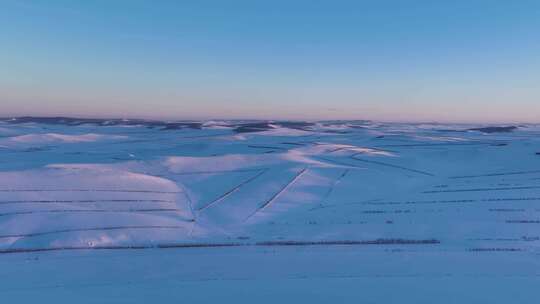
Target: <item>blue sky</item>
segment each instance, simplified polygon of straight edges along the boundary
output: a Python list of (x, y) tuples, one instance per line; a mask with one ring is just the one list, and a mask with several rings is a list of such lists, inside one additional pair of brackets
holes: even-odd
[(151, 1), (1, 0), (0, 8), (0, 116), (21, 115), (49, 115), (168, 118), (347, 119), (370, 119), (390, 121), (519, 122), (540, 122), (540, 1), (307, 1), (301, 0), (247, 1)]

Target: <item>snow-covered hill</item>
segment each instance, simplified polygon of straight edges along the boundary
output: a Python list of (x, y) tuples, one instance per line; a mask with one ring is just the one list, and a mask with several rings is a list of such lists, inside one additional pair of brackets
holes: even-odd
[(540, 130), (536, 125), (498, 126), (422, 124), (393, 124), (358, 121), (305, 122), (247, 121), (171, 122), (30, 117), (0, 120), (0, 296), (12, 303), (49, 300), (58, 303), (137, 303), (183, 301), (199, 303), (218, 301), (241, 303), (307, 302), (312, 303), (537, 303), (540, 298), (534, 291), (540, 281)]

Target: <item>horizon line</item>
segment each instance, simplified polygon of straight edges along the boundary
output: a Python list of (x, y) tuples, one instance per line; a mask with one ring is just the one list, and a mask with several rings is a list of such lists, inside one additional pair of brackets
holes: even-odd
[(210, 118), (153, 118), (146, 118), (138, 116), (120, 117), (115, 117), (111, 116), (107, 117), (93, 116), (87, 116), (83, 115), (79, 116), (61, 115), (10, 115), (8, 116), (0, 115), (0, 121), (7, 122), (10, 120), (26, 118), (41, 119), (59, 119), (102, 120), (100, 121), (109, 120), (120, 121), (122, 120), (131, 121), (164, 122), (190, 122), (213, 121), (241, 121), (272, 122), (349, 122), (356, 121), (393, 124), (450, 124), (463, 125), (472, 124), (497, 125), (535, 125), (540, 124), (540, 122), (511, 122), (507, 121), (503, 122), (484, 122), (462, 121), (427, 121), (421, 120), (417, 121), (389, 120), (365, 119), (284, 119), (240, 118), (220, 118), (216, 117)]

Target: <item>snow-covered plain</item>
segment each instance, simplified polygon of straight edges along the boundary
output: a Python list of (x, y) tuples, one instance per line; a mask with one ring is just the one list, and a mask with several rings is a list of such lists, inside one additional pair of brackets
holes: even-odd
[(0, 297), (2, 303), (340, 303), (540, 303), (540, 126), (494, 126), (423, 124), (391, 124), (362, 121), (300, 122), (217, 121), (199, 122), (160, 122), (136, 120), (105, 120), (57, 118), (23, 118), (0, 120)]

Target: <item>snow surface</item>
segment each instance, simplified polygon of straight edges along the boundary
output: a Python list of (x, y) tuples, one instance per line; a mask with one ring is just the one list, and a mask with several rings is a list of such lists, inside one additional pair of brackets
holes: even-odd
[(360, 122), (321, 122), (315, 123), (222, 121), (174, 123), (116, 121), (34, 120), (26, 118), (22, 121), (4, 120), (0, 130), (0, 298), (8, 303), (179, 303), (487, 303), (539, 303), (540, 276), (540, 127), (526, 124), (508, 133), (483, 133), (478, 125), (403, 124)]

